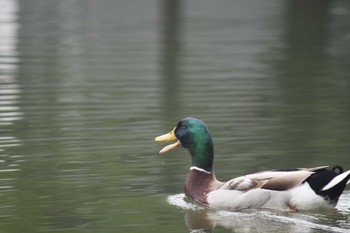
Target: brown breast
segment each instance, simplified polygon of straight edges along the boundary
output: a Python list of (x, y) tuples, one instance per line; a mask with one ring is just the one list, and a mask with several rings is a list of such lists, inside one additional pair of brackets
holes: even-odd
[(207, 173), (193, 169), (191, 170), (190, 170), (186, 178), (185, 186), (184, 190), (187, 197), (204, 204), (207, 204), (207, 194), (212, 191), (219, 188), (223, 184), (217, 180), (213, 172), (209, 174)]

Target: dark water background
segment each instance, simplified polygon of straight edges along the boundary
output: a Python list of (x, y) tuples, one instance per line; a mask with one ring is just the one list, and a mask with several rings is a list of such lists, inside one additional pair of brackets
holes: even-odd
[(328, 1), (322, 0), (211, 1), (205, 0), (171, 1), (59, 0), (0, 0), (0, 230), (5, 232), (189, 232), (193, 229), (204, 228), (207, 233), (215, 226), (215, 232), (346, 232), (350, 230), (350, 190), (344, 193), (336, 210), (295, 213), (285, 213), (270, 211), (245, 211), (232, 213), (212, 211), (183, 201), (183, 184), (190, 162), (185, 150), (176, 150), (164, 156), (157, 155), (162, 145), (154, 143), (154, 137), (171, 130), (180, 119), (187, 116), (198, 117), (208, 124), (214, 139), (216, 156), (215, 167), (218, 178), (224, 180), (251, 172), (280, 167), (307, 167), (339, 164), (350, 170), (350, 2), (345, 0)]

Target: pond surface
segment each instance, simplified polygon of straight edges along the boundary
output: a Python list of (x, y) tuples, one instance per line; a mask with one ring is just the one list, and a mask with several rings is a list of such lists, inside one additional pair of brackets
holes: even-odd
[(206, 122), (214, 139), (216, 156), (215, 167), (217, 177), (222, 180), (262, 170), (287, 167), (308, 167), (339, 164), (350, 170), (350, 5), (348, 1), (308, 1), (282, 0), (225, 1), (193, 0), (186, 1), (44, 0), (0, 0), (0, 228), (5, 232), (188, 232), (199, 228), (206, 232), (348, 232), (350, 228), (350, 192), (348, 187), (335, 210), (289, 213), (275, 211), (255, 210), (228, 212), (215, 211), (198, 206), (184, 200), (183, 191), (184, 180), (191, 161), (185, 150), (179, 149), (164, 155), (157, 154), (163, 145), (154, 142), (154, 137), (170, 131), (180, 119), (187, 116), (197, 117)]

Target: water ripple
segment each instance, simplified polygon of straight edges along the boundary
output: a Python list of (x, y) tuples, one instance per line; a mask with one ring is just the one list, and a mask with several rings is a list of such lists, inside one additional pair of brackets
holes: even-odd
[[(292, 213), (264, 210), (246, 210), (233, 212), (223, 211), (218, 211), (201, 206), (188, 201), (184, 194), (178, 194), (167, 196), (167, 202), (186, 211), (185, 214), (186, 222), (189, 228), (193, 230), (209, 226), (214, 228), (215, 225), (236, 230), (240, 232), (249, 232), (253, 230), (257, 232), (279, 232), (279, 229), (284, 229), (285, 232), (308, 232), (310, 228), (324, 232), (335, 232), (344, 233), (349, 231), (350, 227), (347, 222), (350, 206), (350, 191), (345, 191), (341, 197), (335, 213), (333, 210)], [(333, 218), (335, 218), (338, 226), (328, 224), (320, 223), (329, 221)], [(340, 218), (346, 218), (343, 220)]]

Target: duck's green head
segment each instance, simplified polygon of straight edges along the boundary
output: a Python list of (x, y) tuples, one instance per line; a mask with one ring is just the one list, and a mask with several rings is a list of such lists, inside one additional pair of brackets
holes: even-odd
[(164, 153), (174, 148), (181, 146), (185, 148), (190, 152), (192, 160), (192, 166), (194, 166), (203, 169), (208, 172), (212, 171), (214, 155), (212, 138), (207, 127), (201, 120), (193, 118), (188, 117), (178, 122), (177, 126), (169, 133), (155, 138), (156, 141), (161, 142), (165, 142), (178, 139), (178, 141), (170, 145), (164, 147), (159, 153)]

